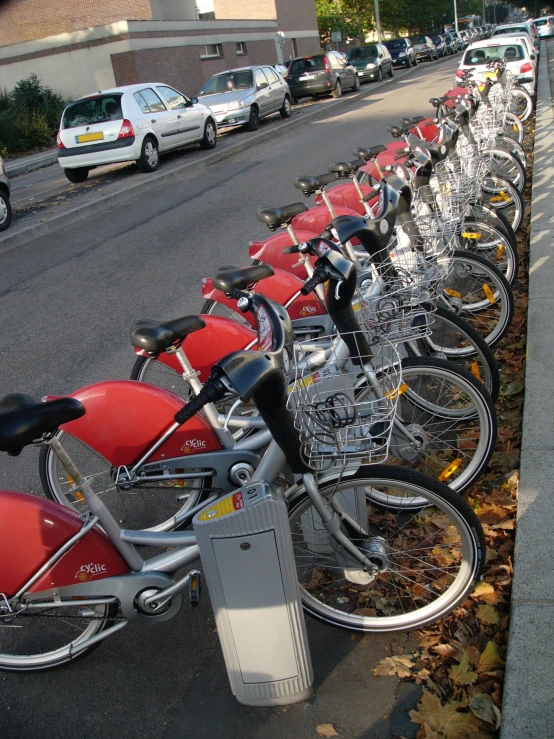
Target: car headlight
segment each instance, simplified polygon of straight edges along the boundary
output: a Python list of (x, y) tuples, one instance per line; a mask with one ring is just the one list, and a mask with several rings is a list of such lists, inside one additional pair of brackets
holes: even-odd
[(399, 53), (399, 57), (402, 57), (407, 56), (407, 52), (404, 51)]
[(240, 109), (244, 107), (242, 101), (238, 100), (239, 101), (234, 101), (229, 103), (227, 107), (227, 110), (236, 110)]
[(374, 69), (378, 66), (377, 65), (373, 63), (369, 63), (366, 65), (366, 69), (371, 70), (369, 69)]

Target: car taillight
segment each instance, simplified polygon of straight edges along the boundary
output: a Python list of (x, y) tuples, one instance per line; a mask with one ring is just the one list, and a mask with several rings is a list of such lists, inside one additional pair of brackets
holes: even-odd
[(328, 60), (326, 56), (324, 56), (324, 63), (326, 72), (329, 72), (330, 70), (330, 68)]
[(60, 149), (65, 149), (65, 147), (61, 139), (60, 132), (58, 131), (56, 136), (57, 148)]
[(121, 139), (135, 136), (134, 128), (133, 128), (132, 124), (128, 119), (124, 119), (117, 139)]
[(520, 68), (520, 74), (523, 73), (532, 71), (533, 68), (531, 63), (528, 62), (528, 63), (523, 64)]
[(463, 78), (464, 76), (464, 71), (460, 69), (458, 71), (457, 69), (456, 76), (458, 78)]

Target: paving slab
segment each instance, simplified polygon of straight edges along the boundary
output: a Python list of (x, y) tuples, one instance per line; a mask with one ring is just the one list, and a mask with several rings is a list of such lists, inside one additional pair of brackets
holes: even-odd
[(552, 220), (554, 132), (551, 85), (554, 80), (554, 41), (542, 42), (537, 94), (536, 138), (533, 174), (527, 358), (525, 389), (525, 402), (512, 593), (510, 629), (504, 688), (501, 739), (552, 739), (554, 735), (554, 641), (552, 637), (554, 625), (554, 505), (552, 477), (552, 451), (554, 442), (554, 346), (552, 340), (554, 321), (554, 228)]

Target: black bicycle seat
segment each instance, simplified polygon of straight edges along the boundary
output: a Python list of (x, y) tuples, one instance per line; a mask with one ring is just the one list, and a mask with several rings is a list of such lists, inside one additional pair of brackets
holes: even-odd
[(304, 212), (308, 209), (306, 205), (302, 203), (294, 203), (285, 206), (273, 208), (265, 208), (257, 211), (257, 218), (261, 223), (265, 223), (272, 231), (284, 224), (292, 221), (294, 217)]
[(349, 162), (339, 162), (336, 164), (329, 167), (329, 171), (339, 175), (339, 178), (345, 178), (349, 177), (357, 171), (360, 167), (365, 165), (365, 160), (361, 159), (357, 159)]
[(221, 268), (213, 279), (213, 286), (227, 295), (230, 295), (233, 290), (243, 290), (263, 279), (273, 276), (274, 272), (271, 266), (265, 263), (258, 265), (239, 268), (231, 266)]
[(395, 138), (400, 138), (403, 132), (403, 127), (399, 126), (392, 126), (387, 129), (387, 131)]
[(28, 396), (19, 394), (5, 396), (0, 402), (0, 451), (6, 452), (12, 456), (17, 456), (25, 446), (42, 437), (43, 433), (52, 433), (61, 425), (81, 417), (85, 414), (85, 408), (78, 400), (68, 397), (59, 398), (46, 402), (37, 402)]
[(302, 190), (305, 196), (308, 196), (337, 180), (337, 176), (332, 171), (318, 176), (306, 176), (297, 178), (294, 184), (295, 188)]
[(381, 153), (387, 151), (386, 146), (382, 145), (375, 145), (371, 147), (359, 148), (353, 151), (353, 155), (364, 160), (367, 161), (374, 159)]
[(147, 319), (141, 320), (136, 323), (131, 333), (131, 344), (135, 347), (144, 350), (149, 354), (158, 354), (174, 345), (178, 341), (183, 340), (186, 336), (204, 328), (206, 324), (200, 316), (192, 315), (166, 322), (159, 322)]

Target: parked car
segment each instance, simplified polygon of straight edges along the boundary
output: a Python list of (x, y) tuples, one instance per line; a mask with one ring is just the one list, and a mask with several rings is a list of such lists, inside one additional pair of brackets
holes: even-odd
[(393, 66), (404, 66), (408, 67), (417, 65), (417, 60), (416, 53), (410, 38), (398, 38), (385, 41), (384, 45), (390, 53), (393, 61)]
[(282, 64), (278, 64), (272, 65), (273, 69), (280, 74), (283, 80), (288, 72), (288, 66), (290, 62), (285, 62)]
[(462, 48), (465, 49), (468, 47), (471, 41), (471, 37), (469, 32), (467, 32), (469, 31), (465, 29), (461, 31), (459, 31), (460, 36), (462, 40)]
[(538, 53), (539, 44), (538, 37), (538, 33), (533, 23), (521, 22), (519, 23), (507, 24), (496, 27), (491, 36), (491, 38), (507, 34), (519, 33), (523, 32), (528, 34), (531, 40), (534, 42)]
[(437, 50), (438, 56), (442, 58), (448, 55), (448, 50), (444, 38), (440, 35), (435, 35), (431, 37), (431, 38)]
[(335, 98), (340, 98), (344, 89), (352, 89), (356, 91), (360, 89), (360, 81), (355, 67), (344, 60), (341, 55), (333, 51), (328, 51), (294, 59), (290, 64), (286, 80), (289, 86), (292, 100), (294, 102), (303, 97), (325, 95), (331, 94)]
[(474, 67), (473, 77), (479, 81), (485, 81), (492, 73), (488, 68), (488, 64), (495, 59), (505, 59), (507, 69), (515, 75), (519, 83), (532, 95), (534, 94), (536, 79), (535, 61), (537, 56), (530, 53), (526, 44), (515, 38), (492, 37), (492, 38), (472, 44), (465, 52), (457, 71), (456, 76), (461, 78), (463, 70)]
[(462, 39), (460, 35), (457, 31), (453, 30), (449, 30), (448, 33), (451, 37), (456, 47), (456, 51), (461, 51), (463, 48), (463, 43)]
[(434, 59), (438, 59), (438, 52), (433, 42), (429, 36), (414, 36), (410, 38), (416, 53), (416, 57), (418, 61), (425, 59), (431, 61)]
[(356, 68), (360, 82), (382, 80), (384, 76), (393, 77), (393, 63), (392, 58), (387, 48), (381, 44), (372, 44), (351, 49), (347, 55), (347, 61)]
[(154, 172), (159, 166), (159, 154), (196, 142), (206, 149), (216, 147), (217, 126), (210, 108), (199, 103), (196, 97), (189, 98), (175, 89), (163, 83), (143, 83), (104, 90), (81, 98), (69, 104), (63, 112), (57, 137), (58, 151), (58, 161), (68, 179), (72, 182), (84, 182), (88, 176), (89, 171), (97, 166), (119, 162), (134, 161), (141, 172)]
[(537, 31), (539, 37), (548, 38), (554, 35), (554, 17), (550, 16), (545, 17), (541, 17), (533, 20), (533, 24)]
[(213, 75), (204, 85), (199, 94), (201, 101), (213, 111), (219, 129), (242, 126), (250, 132), (259, 129), (261, 119), (278, 111), (283, 119), (291, 116), (291, 95), (288, 85), (272, 66), (257, 65), (229, 70)]
[(447, 54), (450, 55), (456, 54), (458, 50), (454, 39), (450, 33), (441, 34), (441, 39), (443, 39), (446, 46)]
[(10, 200), (10, 186), (8, 178), (4, 168), (4, 163), (2, 157), (0, 157), (0, 231), (4, 231), (9, 227), (12, 217), (12, 210)]

